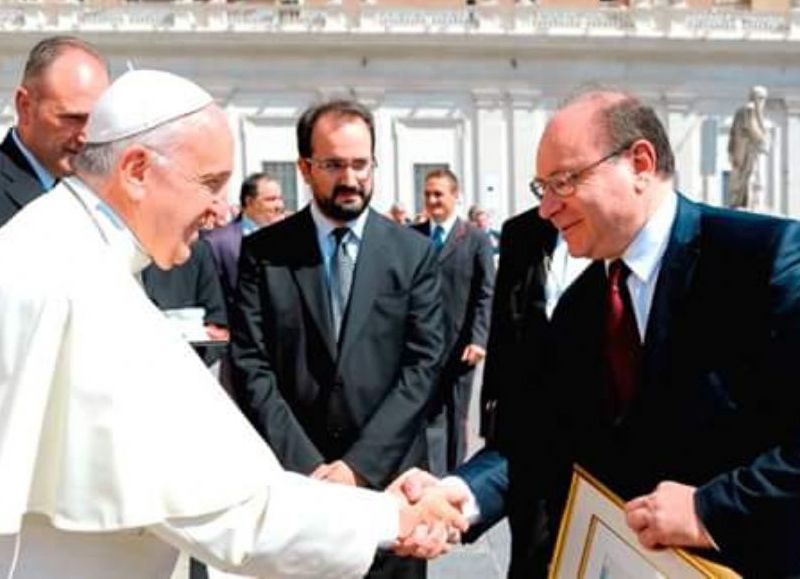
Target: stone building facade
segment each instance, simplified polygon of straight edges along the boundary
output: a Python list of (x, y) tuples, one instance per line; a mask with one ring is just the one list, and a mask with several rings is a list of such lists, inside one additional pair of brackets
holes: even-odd
[(728, 170), (727, 136), (734, 111), (745, 101), (750, 87), (756, 83), (770, 88), (766, 109), (773, 144), (766, 176), (766, 200), (773, 212), (800, 217), (800, 0), (634, 0), (605, 2), (598, 0), (482, 1), (424, 0), (267, 2), (263, 3), (86, 1), (82, 3), (0, 3), (0, 125), (13, 123), (13, 95), (25, 55), (36, 39), (55, 33), (75, 34), (95, 43), (110, 59), (115, 76), (129, 66), (164, 69), (188, 76), (209, 89), (225, 107), (237, 139), (236, 170), (231, 186), (231, 199), (235, 199), (242, 176), (266, 168), (281, 177), (292, 208), (301, 207), (310, 196), (294, 166), (296, 156), (294, 125), (298, 114), (312, 101), (345, 94), (362, 100), (375, 110), (378, 126), (375, 206), (382, 211), (397, 200), (411, 209), (419, 209), (421, 178), (428, 169), (447, 164), (463, 179), (463, 212), (476, 201), (492, 209), (496, 223), (534, 204), (527, 185), (532, 176), (534, 152), (546, 120), (558, 103), (578, 87), (597, 84), (631, 89), (653, 104), (668, 128), (677, 155), (678, 187), (689, 196), (716, 204), (724, 203)]

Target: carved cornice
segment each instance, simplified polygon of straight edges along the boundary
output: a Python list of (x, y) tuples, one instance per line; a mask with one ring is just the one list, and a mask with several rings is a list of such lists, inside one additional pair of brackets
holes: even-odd
[(672, 7), (653, 7), (643, 3), (627, 8), (569, 9), (529, 6), (487, 6), (459, 9), (431, 9), (393, 8), (365, 5), (354, 10), (334, 5), (323, 7), (276, 7), (242, 4), (190, 3), (140, 3), (105, 5), (61, 3), (8, 3), (0, 5), (0, 31), (59, 32), (142, 32), (275, 33), (289, 35), (321, 34), (359, 36), (384, 36), (486, 37), (563, 37), (695, 39), (721, 40), (754, 39), (796, 41), (800, 40), (800, 11), (794, 9), (779, 14), (729, 9), (696, 10)]

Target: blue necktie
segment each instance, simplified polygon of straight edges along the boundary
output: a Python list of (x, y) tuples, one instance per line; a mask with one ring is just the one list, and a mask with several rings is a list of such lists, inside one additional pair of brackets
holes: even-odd
[(442, 250), (445, 241), (444, 230), (441, 225), (436, 225), (433, 230), (432, 241), (435, 250), (438, 254)]

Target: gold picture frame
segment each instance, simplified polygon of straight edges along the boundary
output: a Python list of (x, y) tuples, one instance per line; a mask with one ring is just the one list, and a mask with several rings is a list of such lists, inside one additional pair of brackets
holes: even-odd
[(680, 549), (649, 550), (640, 545), (635, 533), (626, 525), (623, 501), (578, 465), (575, 466), (569, 494), (560, 526), (549, 574), (550, 579), (730, 579), (741, 577), (731, 570), (705, 560)]

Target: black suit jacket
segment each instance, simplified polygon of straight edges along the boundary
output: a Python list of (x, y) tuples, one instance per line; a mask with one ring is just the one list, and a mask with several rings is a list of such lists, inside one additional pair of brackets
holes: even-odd
[[(438, 256), (442, 280), (443, 307), (445, 330), (446, 360), (443, 374), (454, 378), (475, 368), (460, 361), (465, 346), (472, 344), (485, 347), (487, 343), (495, 274), (492, 246), (487, 234), (469, 223), (457, 218)], [(430, 239), (430, 222), (411, 226)]]
[(646, 330), (644, 381), (629, 411), (622, 419), (610, 416), (607, 391), (603, 384), (601, 348), (604, 313), (605, 272), (602, 262), (596, 262), (565, 292), (548, 322), (544, 312), (544, 280), (557, 233), (532, 210), (505, 225), (486, 371), (485, 405), (497, 404), (496, 444), (509, 459), (509, 513), (512, 529), (512, 577), (532, 577), (544, 574), (537, 556), (536, 508), (544, 499), (552, 533), (560, 520), (573, 462), (581, 464), (625, 499), (650, 492), (663, 479), (697, 486), (695, 509), (721, 549), (720, 558), (748, 576), (784, 576), (800, 572), (800, 390), (798, 386), (800, 341), (800, 226), (795, 222), (707, 207), (680, 198), (675, 222), (661, 266)]
[(425, 463), (426, 449), (423, 429), (428, 402), (433, 394), (443, 348), (439, 278), (432, 246), (416, 232), (399, 226), (370, 210), (360, 245), (348, 309), (338, 347), (333, 334), (324, 266), (309, 208), (244, 239), (239, 267), (239, 284), (232, 322), (232, 344), (235, 395), (241, 408), (288, 469), (308, 474), (321, 463), (342, 459), (373, 487), (382, 488), (406, 467)]
[(222, 288), (222, 292), (229, 311), (233, 306), (238, 275), (238, 262), (240, 255), (243, 233), (241, 227), (241, 216), (222, 227), (216, 228), (204, 234), (203, 238), (210, 247)]
[(191, 254), (187, 261), (166, 271), (160, 269), (154, 262), (145, 268), (141, 274), (144, 287), (149, 298), (160, 310), (191, 307), (203, 307), (205, 311), (204, 323), (218, 325), (224, 327), (228, 326), (226, 308), (211, 249), (204, 240), (200, 239), (193, 244)]
[(4, 225), (12, 217), (25, 205), (43, 193), (43, 188), (33, 169), (14, 141), (10, 129), (0, 146), (0, 226)]

